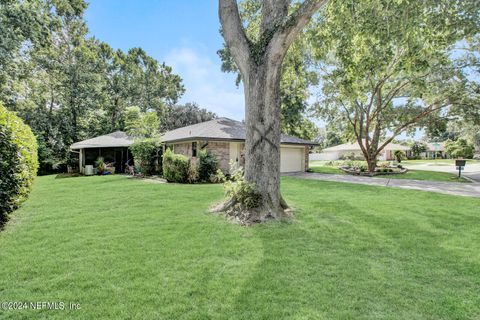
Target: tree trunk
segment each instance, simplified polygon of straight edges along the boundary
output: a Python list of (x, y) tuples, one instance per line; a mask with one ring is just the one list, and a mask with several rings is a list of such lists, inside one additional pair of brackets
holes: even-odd
[(245, 177), (247, 181), (255, 183), (257, 190), (262, 196), (262, 203), (257, 213), (258, 220), (263, 220), (282, 217), (286, 206), (281, 197), (280, 188), (280, 140), (281, 132), (280, 115), (281, 111), (280, 102), (280, 78), (281, 74), (280, 67), (269, 64), (263, 64), (258, 66), (253, 64), (250, 68), (251, 72), (248, 79), (245, 79), (246, 116)]
[[(255, 222), (284, 216), (287, 206), (280, 193), (280, 112), (280, 83), (282, 62), (289, 47), (314, 14), (328, 1), (324, 0), (306, 0), (299, 6), (295, 12), (288, 16), (290, 0), (268, 0), (262, 1), (262, 19), (260, 29), (260, 39), (257, 43), (253, 43), (247, 38), (239, 12), (236, 0), (219, 0), (219, 15), (222, 27), (222, 33), (231, 54), (242, 76), (245, 92), (246, 110), (245, 181), (255, 184), (256, 190), (262, 197), (260, 205), (245, 212), (232, 212), (235, 216), (244, 222)], [(229, 206), (235, 206), (228, 198), (225, 204), (213, 210), (218, 211), (227, 211)]]
[(369, 173), (371, 173), (375, 172), (376, 167), (377, 163), (376, 157), (369, 157), (367, 160), (368, 169)]

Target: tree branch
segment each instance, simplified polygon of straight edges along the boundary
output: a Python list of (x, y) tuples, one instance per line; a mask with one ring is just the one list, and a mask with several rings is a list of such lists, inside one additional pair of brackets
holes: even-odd
[(269, 45), (269, 54), (280, 55), (282, 59), (283, 56), (298, 35), (308, 23), (313, 15), (330, 1), (328, 0), (305, 0), (300, 6), (288, 19), (275, 33)]
[(228, 48), (240, 71), (244, 77), (247, 75), (250, 62), (250, 52), (249, 43), (242, 24), (236, 0), (219, 0), (219, 16), (222, 28), (222, 32)]

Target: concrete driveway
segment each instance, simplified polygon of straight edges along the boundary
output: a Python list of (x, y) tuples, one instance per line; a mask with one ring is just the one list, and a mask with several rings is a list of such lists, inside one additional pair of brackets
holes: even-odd
[[(412, 164), (404, 164), (404, 167), (409, 169), (416, 170), (433, 171), (442, 172), (446, 172), (454, 174), (459, 174), (454, 165), (439, 165), (434, 162), (430, 163)], [(480, 182), (480, 163), (478, 162), (471, 163), (467, 160), (464, 172), (463, 170), (461, 174), (477, 182)]]

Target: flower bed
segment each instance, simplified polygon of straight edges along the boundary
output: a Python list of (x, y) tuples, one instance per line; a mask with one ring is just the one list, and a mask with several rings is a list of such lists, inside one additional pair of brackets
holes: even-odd
[(368, 176), (387, 175), (404, 174), (409, 170), (405, 168), (392, 167), (376, 168), (375, 172), (368, 172), (368, 170), (364, 170), (357, 168), (343, 167), (339, 167), (341, 170), (349, 174), (363, 176)]

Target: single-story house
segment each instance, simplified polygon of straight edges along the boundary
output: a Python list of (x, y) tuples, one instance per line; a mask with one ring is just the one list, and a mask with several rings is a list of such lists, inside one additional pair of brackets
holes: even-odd
[[(245, 133), (245, 125), (241, 122), (226, 118), (219, 118), (209, 121), (180, 128), (167, 132), (162, 137), (162, 142), (172, 149), (174, 153), (186, 155), (191, 158), (195, 158), (199, 150), (205, 149), (210, 151), (218, 157), (220, 169), (226, 172), (230, 171), (230, 162), (232, 161), (239, 164), (240, 166), (244, 165)], [(308, 169), (309, 153), (310, 147), (316, 145), (316, 143), (295, 137), (282, 134), (281, 139), (281, 152), (280, 169), (282, 173), (304, 171)]]
[[(343, 158), (352, 154), (362, 159), (363, 154), (359, 145), (357, 141), (353, 143), (347, 143), (323, 149), (320, 153), (312, 154), (310, 156), (310, 160), (327, 160), (331, 161), (335, 160), (339, 160)], [(395, 159), (394, 154), (396, 150), (404, 151), (407, 155), (410, 150), (410, 148), (406, 146), (398, 144), (393, 143), (389, 143), (381, 152), (379, 156), (379, 160), (387, 161)]]
[(421, 153), (420, 156), (421, 158), (430, 159), (434, 159), (441, 158), (446, 159), (444, 158), (449, 158), (449, 156), (445, 151), (445, 143), (443, 142), (429, 142), (425, 144), (427, 149), (426, 152)]
[(125, 132), (119, 131), (75, 143), (70, 146), (71, 150), (79, 154), (79, 172), (84, 173), (85, 165), (94, 165), (96, 160), (100, 157), (103, 157), (105, 162), (114, 163), (115, 168), (115, 172), (121, 173), (125, 172), (126, 163), (133, 164), (133, 157), (128, 147), (134, 142), (132, 137), (128, 136)]
[[(240, 165), (244, 165), (245, 132), (245, 125), (241, 122), (226, 118), (218, 118), (213, 120), (180, 128), (164, 133), (161, 138), (162, 142), (175, 153), (184, 155), (195, 160), (199, 151), (205, 149), (211, 151), (219, 159), (219, 168), (225, 172), (231, 171), (230, 162), (232, 161)], [(128, 148), (133, 142), (133, 138), (128, 136), (125, 132), (118, 131), (113, 133), (75, 143), (69, 148), (74, 152), (79, 153), (79, 169), (82, 174), (86, 165), (94, 165), (95, 160), (101, 156), (108, 162), (115, 163), (116, 172), (125, 172), (125, 163), (132, 164), (133, 157)], [(309, 151), (316, 143), (295, 137), (281, 134), (281, 172), (300, 172), (308, 169)]]

